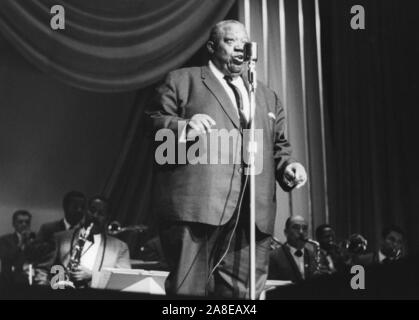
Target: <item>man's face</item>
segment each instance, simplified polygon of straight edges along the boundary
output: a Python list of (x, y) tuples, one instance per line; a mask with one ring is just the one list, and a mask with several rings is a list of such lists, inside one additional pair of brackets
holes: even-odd
[(329, 228), (324, 228), (326, 229), (323, 229), (318, 240), (322, 249), (329, 250), (335, 243), (335, 234), (333, 229)]
[(86, 221), (89, 225), (92, 221), (95, 224), (93, 233), (98, 233), (104, 230), (106, 226), (107, 219), (108, 213), (108, 204), (104, 201), (101, 199), (95, 199), (91, 201), (91, 202), (86, 214)]
[(225, 25), (221, 28), (218, 41), (215, 42), (211, 41), (208, 42), (207, 47), (211, 56), (212, 61), (223, 74), (235, 77), (240, 76), (243, 72), (245, 68), (243, 50), (245, 43), (249, 41), (246, 31), (243, 25), (236, 23), (230, 23)]
[(85, 213), (86, 201), (84, 198), (79, 197), (75, 197), (71, 199), (70, 199), (67, 207), (65, 211), (65, 217), (66, 219), (71, 225), (75, 225), (79, 223), (83, 217), (84, 213)]
[(391, 231), (386, 237), (383, 241), (381, 248), (382, 251), (386, 256), (391, 257), (395, 257), (400, 254), (403, 248), (403, 236), (399, 233), (395, 231)]
[(21, 233), (26, 231), (30, 231), (31, 222), (31, 218), (29, 216), (25, 215), (18, 215), (15, 219), (13, 225), (17, 233)]
[(306, 221), (301, 217), (294, 217), (290, 222), (289, 228), (285, 230), (285, 234), (287, 238), (288, 243), (293, 247), (298, 249), (302, 249), (304, 247), (305, 243), (304, 239), (307, 239), (308, 235), (308, 225)]

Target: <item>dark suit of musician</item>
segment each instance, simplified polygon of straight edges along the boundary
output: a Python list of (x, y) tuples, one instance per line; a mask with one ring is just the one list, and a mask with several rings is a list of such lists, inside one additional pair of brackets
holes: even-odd
[(22, 269), (25, 262), (26, 258), (24, 251), (19, 245), (19, 239), (17, 233), (12, 233), (0, 237), (0, 271), (2, 275), (10, 281), (17, 282), (25, 282), (25, 278), (22, 273)]
[(307, 244), (306, 239), (308, 239), (308, 224), (304, 217), (298, 215), (287, 218), (285, 225), (284, 233), (287, 239), (287, 243), (273, 250), (270, 255), (269, 272), (269, 280), (287, 280), (295, 282), (310, 278), (314, 275), (316, 267), (315, 251), (311, 244)]
[(37, 240), (43, 242), (47, 242), (53, 240), (55, 234), (69, 229), (69, 228), (66, 227), (66, 222), (65, 224), (64, 219), (59, 219), (61, 220), (54, 221), (41, 225), (37, 235)]
[[(183, 135), (203, 128), (208, 138), (209, 132), (205, 126), (212, 125), (212, 129), (225, 129), (229, 132), (236, 131), (238, 139), (229, 149), (218, 149), (218, 155), (230, 157), (229, 164), (182, 164), (158, 166), (154, 182), (156, 199), (154, 209), (161, 218), (161, 240), (171, 271), (165, 286), (168, 293), (199, 295), (212, 294), (225, 297), (245, 297), (248, 293), (248, 193), (244, 195), (240, 211), (240, 198), (246, 188), (241, 155), (242, 142), (240, 132), (243, 128), (237, 106), (238, 102), (231, 99), (222, 81), (227, 81), (215, 74), (243, 72), (243, 57), (233, 57), (226, 53), (233, 45), (237, 54), (243, 54), (243, 37), (247, 38), (243, 26), (237, 22), (221, 22), (214, 28), (208, 47), (215, 72), (207, 66), (183, 69), (171, 72), (159, 88), (154, 105), (155, 109), (151, 114), (154, 130), (168, 129), (176, 134), (176, 142), (181, 141)], [(276, 209), (275, 177), (285, 189), (284, 170), (291, 162), (291, 148), (285, 137), (285, 123), (284, 110), (277, 95), (259, 82), (256, 97), (255, 128), (263, 132), (263, 140), (259, 142), (259, 154), (264, 167), (256, 177), (256, 221), (258, 232), (257, 292), (263, 289), (267, 271), (269, 251), (269, 235), (273, 233)], [(300, 164), (289, 188), (305, 183)], [(224, 54), (233, 63), (223, 69), (220, 54)], [(235, 44), (225, 40), (230, 33)], [(227, 249), (229, 249), (222, 262), (215, 268)], [(242, 76), (243, 85), (248, 86), (246, 78)], [(182, 152), (179, 147), (176, 154)], [(230, 161), (235, 156), (237, 161)]]
[(301, 259), (305, 268), (298, 267), (297, 263), (298, 259), (294, 258), (296, 250), (287, 244), (283, 244), (278, 248), (272, 251), (270, 255), (269, 270), (268, 280), (285, 280), (295, 282), (299, 282), (303, 280), (312, 278), (315, 271), (315, 255), (312, 249), (307, 246), (303, 248)]
[(30, 230), (32, 216), (28, 211), (22, 210), (18, 210), (13, 215), (13, 225), (15, 232), (0, 237), (0, 272), (5, 280), (14, 283), (26, 284), (28, 279), (24, 272), (24, 265), (35, 257), (30, 250), (30, 246), (35, 238), (35, 234)]
[[(100, 244), (96, 250), (90, 267), (88, 267), (92, 272), (92, 277), (90, 287), (95, 288), (104, 288), (106, 284), (101, 276), (101, 271), (106, 268), (122, 268), (129, 269), (131, 268), (130, 263), (129, 251), (127, 245), (118, 239), (108, 235), (99, 234), (94, 236)], [(77, 241), (79, 235), (80, 229), (66, 231), (60, 232), (55, 235), (55, 251), (50, 257), (49, 261), (43, 263), (41, 267), (49, 271), (53, 265), (60, 265), (67, 267), (71, 257), (71, 253)], [(88, 250), (94, 248), (90, 242), (86, 242), (85, 246), (83, 250), (83, 255), (87, 254)]]

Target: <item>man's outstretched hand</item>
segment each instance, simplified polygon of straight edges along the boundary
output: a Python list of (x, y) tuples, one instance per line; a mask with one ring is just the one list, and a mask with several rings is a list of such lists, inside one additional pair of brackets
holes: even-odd
[(294, 162), (289, 164), (285, 167), (283, 178), (286, 185), (290, 188), (295, 188), (293, 187), (299, 188), (303, 186), (306, 182), (307, 180), (307, 174), (304, 167), (299, 163), (298, 162)]

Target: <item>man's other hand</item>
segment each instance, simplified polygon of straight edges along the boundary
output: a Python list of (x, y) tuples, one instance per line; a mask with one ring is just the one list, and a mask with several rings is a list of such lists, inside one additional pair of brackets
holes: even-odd
[(294, 162), (287, 165), (284, 171), (284, 176), (283, 176), (285, 184), (289, 187), (292, 188), (297, 187), (295, 188), (299, 188), (301, 187), (306, 183), (307, 179), (307, 174), (304, 167), (299, 163), (298, 162)]
[(72, 272), (70, 272), (70, 278), (75, 281), (88, 281), (92, 279), (92, 271), (82, 266), (79, 266), (76, 271)]
[(188, 123), (187, 132), (187, 139), (193, 139), (197, 136), (203, 134), (207, 132), (211, 132), (211, 127), (216, 125), (216, 122), (209, 116), (205, 114), (195, 114), (190, 120)]

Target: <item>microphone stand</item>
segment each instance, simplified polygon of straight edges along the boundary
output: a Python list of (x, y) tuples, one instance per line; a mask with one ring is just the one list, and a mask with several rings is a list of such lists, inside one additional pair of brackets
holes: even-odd
[(248, 65), (248, 69), (250, 113), (249, 121), (250, 125), (250, 137), (248, 146), (250, 179), (250, 300), (256, 300), (256, 223), (255, 214), (256, 216), (255, 207), (255, 155), (257, 151), (257, 144), (255, 140), (255, 134), (254, 119), (256, 103), (255, 97), (256, 85), (256, 67), (255, 63), (256, 59), (250, 59)]

